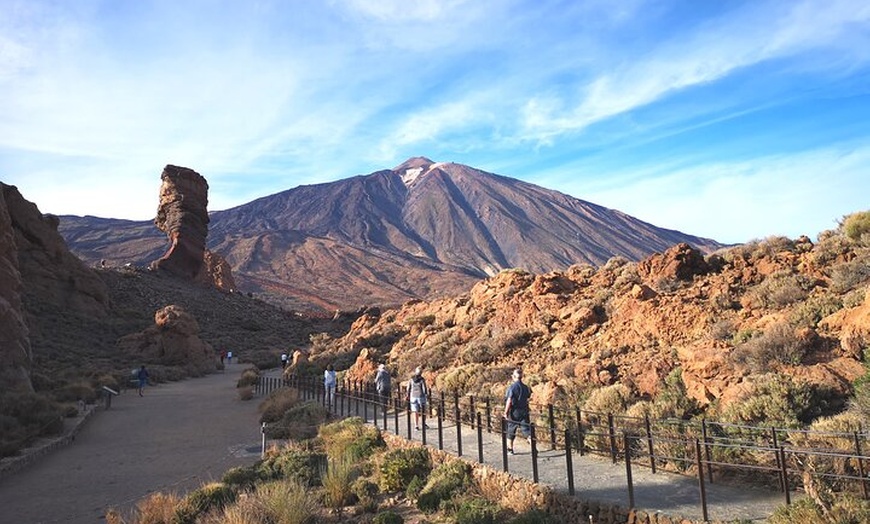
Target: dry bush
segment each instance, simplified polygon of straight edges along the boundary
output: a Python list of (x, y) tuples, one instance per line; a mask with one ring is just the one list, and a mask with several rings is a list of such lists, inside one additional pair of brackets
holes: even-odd
[(631, 396), (631, 393), (628, 387), (622, 384), (614, 384), (596, 389), (592, 391), (583, 406), (583, 410), (592, 412), (605, 414), (612, 413), (617, 415), (624, 413), (626, 409)]
[(754, 373), (764, 373), (775, 368), (776, 364), (799, 365), (809, 350), (808, 343), (797, 335), (794, 328), (790, 324), (782, 322), (772, 325), (759, 336), (751, 338), (733, 350), (732, 357), (735, 362), (748, 366)]
[(346, 459), (354, 464), (368, 457), (378, 449), (386, 446), (377, 428), (366, 424), (358, 417), (352, 417), (329, 424), (324, 425), (319, 428), (318, 436), (328, 456), (333, 460)]
[(830, 230), (819, 234), (818, 242), (812, 251), (812, 258), (816, 265), (823, 266), (828, 265), (837, 260), (844, 259), (853, 247), (849, 239), (839, 232)]
[(822, 293), (812, 296), (795, 308), (791, 315), (791, 320), (793, 324), (799, 327), (808, 327), (815, 328), (822, 319), (843, 308), (843, 302), (837, 297), (828, 293)]
[(265, 400), (259, 405), (258, 409), (261, 414), (260, 422), (271, 423), (275, 422), (281, 419), (285, 412), (294, 406), (299, 402), (298, 390), (290, 388), (282, 388), (271, 392)]
[(321, 483), (323, 487), (323, 501), (326, 506), (332, 508), (340, 508), (352, 503), (355, 497), (351, 488), (352, 485), (358, 476), (358, 471), (349, 460), (338, 459), (336, 460), (330, 460), (326, 469), (321, 476)]
[(318, 511), (318, 505), (314, 499), (308, 492), (305, 486), (294, 480), (287, 480), (267, 483), (256, 488), (255, 496), (267, 517), (264, 521), (279, 524), (309, 524), (315, 521)]
[(784, 271), (780, 271), (769, 276), (759, 284), (748, 291), (745, 296), (752, 307), (771, 309), (780, 309), (802, 300), (806, 298), (808, 290), (814, 285), (807, 277)]
[(852, 241), (866, 245), (870, 244), (870, 211), (854, 213), (844, 217), (842, 224), (842, 228), (845, 235)]
[(712, 340), (724, 341), (732, 339), (736, 332), (735, 324), (733, 320), (727, 319), (723, 319), (714, 323), (710, 328), (709, 335)]
[(831, 271), (831, 290), (837, 293), (845, 293), (865, 285), (870, 281), (870, 253), (862, 253), (852, 260), (848, 262), (839, 264), (833, 267)]
[(259, 370), (254, 367), (248, 367), (242, 371), (241, 375), (237, 383), (237, 387), (250, 386), (256, 385), (259, 381)]
[(135, 509), (133, 522), (136, 524), (164, 524), (172, 522), (177, 508), (183, 499), (176, 494), (166, 494), (157, 492), (151, 495), (137, 503)]

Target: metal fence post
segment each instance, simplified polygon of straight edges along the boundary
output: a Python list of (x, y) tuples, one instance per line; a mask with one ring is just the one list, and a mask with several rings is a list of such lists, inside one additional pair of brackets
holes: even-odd
[(866, 500), (868, 497), (868, 487), (867, 480), (865, 476), (864, 464), (863, 460), (862, 449), (860, 443), (859, 431), (854, 431), (854, 439), (857, 458), (857, 462), (859, 474), (862, 480), (862, 488), (863, 498)]
[(702, 436), (704, 444), (704, 454), (707, 465), (706, 469), (709, 483), (713, 484), (712, 467), (710, 466), (711, 460), (711, 453), (710, 451), (708, 435), (706, 419), (702, 419)]
[(481, 419), (482, 419), (481, 415), (478, 411), (476, 414), (476, 420), (477, 424), (476, 428), (477, 432), (478, 452), (478, 462), (482, 464), (484, 463), (483, 442)]
[(630, 443), (628, 431), (623, 431), (623, 438), (625, 461), (627, 485), (629, 500), (629, 509), (633, 509), (635, 506), (635, 501), (633, 484), (632, 473)]
[(654, 452), (654, 447), (649, 416), (645, 414), (644, 419), (645, 429), (648, 448), (648, 455), (649, 453), (651, 471), (654, 475), (656, 472), (656, 466)]
[(610, 452), (613, 465), (617, 463), (617, 450), (614, 421), (613, 413), (608, 413), (608, 428), (610, 447)]
[(458, 403), (458, 398), (455, 397), (456, 401), (455, 406), (455, 417), (457, 437), (457, 453), (459, 457), (463, 457), (462, 441), (461, 414), (460, 409)]
[(785, 452), (784, 446), (780, 446), (777, 451), (780, 457), (779, 461), (781, 465), (781, 472), (782, 484), (784, 489), (786, 504), (789, 505), (791, 501), (790, 498), (788, 475)]
[(508, 473), (508, 453), (507, 449), (506, 426), (506, 422), (504, 418), (500, 418), (500, 429), (502, 448), (502, 455), (503, 471)]
[(554, 413), (554, 408), (552, 404), (548, 404), (548, 411), (549, 425), (551, 446), (551, 450), (556, 450), (557, 447), (556, 442), (556, 425)]
[(704, 522), (709, 520), (707, 506), (706, 490), (704, 481), (703, 462), (700, 442), (696, 437), (695, 442), (695, 447), (696, 465), (698, 472), (699, 485), (702, 509), (703, 518)]
[(574, 477), (573, 464), (573, 459), (571, 445), (571, 439), (570, 430), (566, 429), (564, 437), (565, 437), (566, 465), (567, 472), (568, 490), (570, 497), (575, 495)]
[(537, 441), (535, 424), (531, 422), (530, 427), (531, 451), (532, 464), (533, 476), (533, 480), (536, 485), (539, 481), (539, 478), (537, 450), (536, 445)]
[(438, 450), (444, 450), (443, 441), (443, 402), (437, 409), (436, 407), (437, 421), (438, 443)]

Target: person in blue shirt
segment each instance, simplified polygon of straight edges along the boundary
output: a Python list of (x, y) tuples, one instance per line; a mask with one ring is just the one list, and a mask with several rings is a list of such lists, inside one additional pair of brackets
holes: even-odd
[(522, 382), (523, 371), (519, 368), (513, 370), (513, 383), (507, 388), (505, 396), (505, 406), (503, 416), (508, 423), (507, 431), (508, 447), (508, 453), (514, 455), (514, 442), (518, 428), (531, 444), (530, 425), (530, 417), (529, 400), (532, 394), (531, 388)]
[(143, 396), (144, 389), (147, 384), (149, 374), (144, 364), (143, 364), (137, 372), (138, 386), (138, 393), (140, 397)]

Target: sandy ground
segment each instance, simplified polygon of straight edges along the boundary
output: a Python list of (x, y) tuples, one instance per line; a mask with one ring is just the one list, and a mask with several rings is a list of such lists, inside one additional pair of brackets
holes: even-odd
[(259, 458), (261, 436), (258, 422), (257, 399), (245, 402), (239, 400), (234, 387), (242, 368), (232, 364), (225, 373), (147, 388), (142, 398), (132, 389), (113, 399), (111, 409), (95, 413), (78, 435), (75, 442), (40, 459), (26, 469), (0, 479), (0, 523), (100, 523), (108, 508), (116, 508), (127, 514), (136, 502), (152, 492), (185, 492), (207, 482), (220, 479), (225, 471), (233, 466), (251, 464)]

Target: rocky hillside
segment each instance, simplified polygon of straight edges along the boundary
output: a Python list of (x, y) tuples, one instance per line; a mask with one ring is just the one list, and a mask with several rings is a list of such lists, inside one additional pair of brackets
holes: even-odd
[[(467, 291), (475, 282), (511, 267), (536, 272), (563, 270), (575, 263), (602, 264), (614, 255), (636, 260), (684, 241), (706, 253), (722, 246), (713, 241), (659, 228), (619, 212), (514, 179), (485, 172), (464, 165), (413, 158), (395, 168), (325, 184), (297, 187), (235, 208), (210, 214), (208, 248), (223, 255), (231, 266), (240, 289), (277, 297), (290, 308), (353, 309), (361, 306), (398, 304), (410, 299), (449, 296)], [(75, 253), (92, 265), (103, 258), (113, 265), (145, 265), (159, 253), (163, 238), (150, 224), (83, 217), (62, 217), (61, 230)]]
[(870, 338), (870, 212), (849, 217), (861, 227), (824, 233), (816, 244), (804, 237), (794, 240), (777, 237), (707, 255), (683, 243), (634, 263), (616, 256), (599, 268), (579, 263), (563, 271), (535, 274), (521, 270), (506, 270), (475, 285), (470, 291), (457, 297), (430, 301), (411, 301), (397, 309), (361, 317), (346, 336), (336, 339), (320, 338), (311, 353), (316, 364), (332, 361), (349, 368), (348, 377), (368, 380), (377, 362), (386, 362), (399, 377), (407, 377), (415, 366), (422, 365), (431, 383), (442, 389), (502, 395), (512, 367), (523, 365), (538, 403), (559, 402), (582, 406), (596, 390), (609, 391), (618, 404), (607, 409), (634, 409), (635, 415), (654, 410), (661, 416), (688, 416), (699, 413), (737, 421), (794, 424), (842, 409), (852, 392), (853, 381), (864, 373), (863, 361)]

